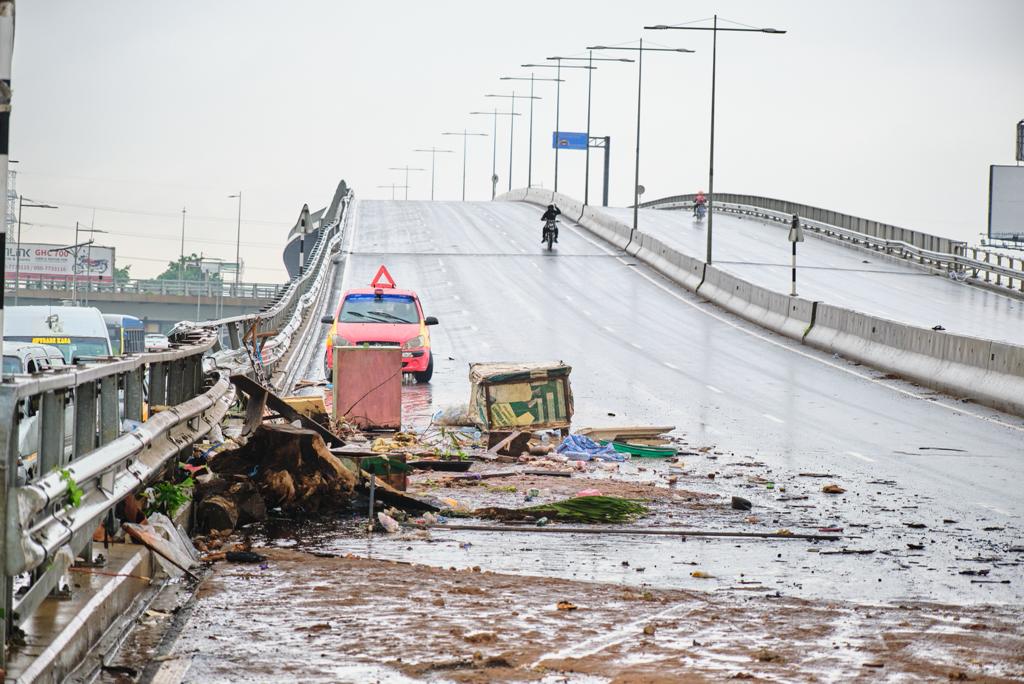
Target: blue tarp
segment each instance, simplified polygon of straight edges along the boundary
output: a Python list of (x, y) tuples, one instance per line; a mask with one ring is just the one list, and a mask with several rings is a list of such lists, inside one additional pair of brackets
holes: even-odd
[(627, 456), (614, 450), (611, 444), (602, 445), (583, 435), (568, 435), (556, 449), (556, 452), (572, 460), (588, 461), (592, 460), (611, 461), (619, 462), (627, 460)]

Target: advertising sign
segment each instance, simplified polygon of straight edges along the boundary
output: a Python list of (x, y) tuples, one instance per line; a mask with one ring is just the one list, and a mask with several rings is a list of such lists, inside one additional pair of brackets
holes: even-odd
[(988, 231), (989, 238), (997, 240), (1024, 241), (1024, 166), (1008, 166), (992, 165), (990, 170), (989, 224)]
[(553, 148), (577, 150), (586, 150), (588, 146), (588, 136), (586, 132), (575, 132), (557, 131), (553, 132), (552, 143)]
[(20, 268), (19, 264), (19, 247), (16, 243), (8, 241), (6, 247), (5, 278), (14, 278), (17, 270), (21, 278), (44, 279), (69, 279), (76, 275), (79, 280), (113, 280), (115, 264), (115, 248), (93, 245), (79, 247), (76, 260), (75, 250), (63, 245), (28, 243), (20, 243)]

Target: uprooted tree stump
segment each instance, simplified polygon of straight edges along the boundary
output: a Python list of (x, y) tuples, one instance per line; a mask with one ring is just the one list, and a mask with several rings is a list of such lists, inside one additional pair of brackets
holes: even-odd
[[(259, 426), (244, 447), (218, 454), (209, 461), (210, 470), (224, 477), (236, 475), (246, 476), (254, 482), (267, 507), (311, 512), (349, 507), (357, 481), (356, 475), (328, 450), (321, 436), (313, 431), (286, 424), (264, 424)], [(211, 498), (225, 497), (224, 492)]]

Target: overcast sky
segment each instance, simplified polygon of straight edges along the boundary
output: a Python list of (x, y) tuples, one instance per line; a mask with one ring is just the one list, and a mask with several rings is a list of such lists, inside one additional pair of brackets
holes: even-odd
[[(30, 199), (58, 204), (60, 211), (25, 210), (23, 240), (70, 244), (76, 220), (109, 231), (96, 242), (116, 246), (119, 266), (131, 262), (133, 276), (153, 276), (180, 252), (181, 209), (186, 206), (186, 251), (234, 260), (236, 202), (226, 195), (243, 190), (242, 252), (248, 281), (280, 281), (282, 244), (304, 201), (314, 210), (328, 202), (339, 179), (345, 178), (361, 198), (390, 198), (392, 190), (379, 188), (405, 179), (393, 166), (430, 167), (430, 155), (412, 151), (434, 145), (457, 151), (437, 156), (436, 198), (458, 200), (461, 189), (461, 138), (441, 136), (444, 131), (492, 132), (492, 118), (468, 113), (509, 103), (482, 97), (487, 93), (523, 92), (529, 84), (499, 81), (497, 77), (530, 75), (518, 65), (554, 55), (584, 55), (587, 45), (644, 43), (695, 49), (695, 54), (649, 53), (644, 64), (641, 177), (648, 198), (706, 189), (710, 98), (711, 34), (703, 32), (642, 31), (644, 24), (691, 22), (714, 15), (746, 24), (787, 29), (787, 35), (723, 33), (719, 41), (715, 187), (720, 191), (758, 194), (800, 201), (973, 242), (986, 229), (988, 165), (1013, 163), (1015, 123), (1024, 117), (1024, 2), (1017, 0), (862, 0), (850, 2), (740, 0), (669, 2), (537, 1), (493, 2), (183, 1), (178, 2), (19, 0), (17, 7), (11, 158), (19, 160), (18, 190)], [(619, 206), (631, 202), (636, 108), (636, 64), (610, 64), (594, 72), (592, 134), (612, 136), (611, 201)], [(533, 182), (551, 188), (553, 175), (554, 86), (536, 85)], [(586, 71), (563, 71), (561, 129), (586, 130)], [(470, 138), (468, 198), (489, 199), (492, 138)], [(559, 190), (583, 196), (583, 152), (564, 152), (560, 161)], [(516, 118), (513, 187), (526, 186), (528, 116)], [(508, 187), (508, 117), (501, 118), (497, 135), (499, 188)], [(413, 172), (409, 198), (429, 199), (430, 172)], [(592, 199), (599, 199), (601, 152), (592, 153)], [(536, 69), (537, 76), (553, 77), (554, 69)]]

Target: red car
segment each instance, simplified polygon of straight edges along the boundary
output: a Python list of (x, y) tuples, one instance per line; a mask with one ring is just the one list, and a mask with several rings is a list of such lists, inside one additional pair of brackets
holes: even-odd
[(331, 325), (327, 338), (327, 348), (324, 365), (326, 378), (332, 378), (333, 359), (332, 346), (366, 345), (375, 346), (402, 346), (402, 371), (414, 375), (417, 382), (424, 383), (431, 381), (433, 364), (428, 327), (439, 323), (435, 317), (425, 317), (416, 292), (388, 287), (369, 287), (349, 290), (345, 292), (334, 316), (324, 316), (320, 321)]

